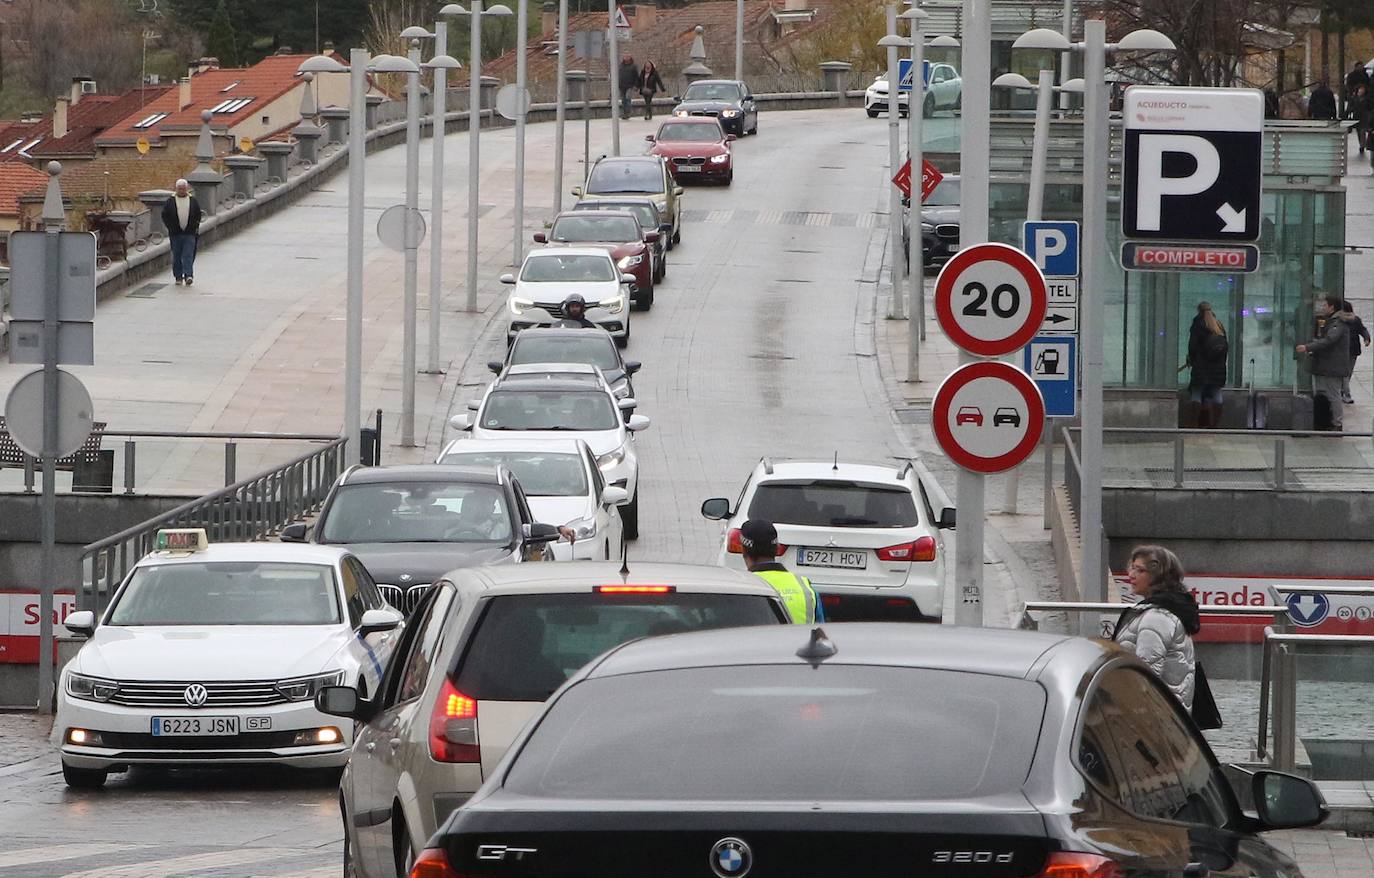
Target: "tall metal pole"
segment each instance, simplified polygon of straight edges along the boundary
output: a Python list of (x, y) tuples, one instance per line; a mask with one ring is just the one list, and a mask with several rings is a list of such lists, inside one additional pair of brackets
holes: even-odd
[[(428, 340), (426, 374), (442, 374), (440, 362), (440, 329), (442, 296), (443, 213), (445, 192), (445, 152), (447, 77), (447, 69), (438, 66), (433, 73), (431, 203), (431, 215), (429, 233), (430, 249)], [(447, 55), (448, 22), (441, 18), (435, 22), (435, 57)]]
[(466, 310), (472, 312), (477, 311), (479, 197), (481, 108), (481, 17), (483, 9), (483, 0), (471, 0), (470, 7), (469, 113), (469, 176), (467, 285)]
[(1104, 408), (1103, 391), (1105, 310), (1106, 246), (1109, 120), (1105, 82), (1105, 21), (1085, 20), (1084, 110), (1083, 255), (1081, 336), (1083, 349), (1081, 460), (1082, 465), (1080, 508), (1083, 570), (1079, 572), (1083, 600), (1102, 601), (1106, 596), (1101, 540), (1102, 526), (1102, 485)]
[(908, 280), (908, 339), (907, 382), (916, 382), (920, 380), (919, 358), (921, 341), (924, 336), (924, 264), (923, 241), (919, 233), (923, 190), (923, 148), (922, 115), (924, 80), (923, 73), (924, 39), (919, 18), (911, 18), (911, 37), (912, 87), (908, 104), (908, 153), (912, 168), (911, 225), (907, 246), (907, 259), (910, 266)]
[(345, 461), (350, 466), (360, 463), (361, 445), (362, 327), (363, 305), (364, 225), (367, 68), (371, 58), (367, 50), (353, 49), (350, 54), (349, 198), (348, 203), (347, 286), (345, 336), (345, 390), (343, 434), (346, 438)]
[[(963, 82), (961, 121), (961, 247), (988, 242), (988, 225), (990, 136), (989, 121), (991, 70), (991, 0), (963, 0), (962, 14)], [(956, 539), (955, 564), (955, 619), (957, 624), (979, 626), (983, 624), (983, 568), (985, 513), (985, 477), (960, 469), (956, 482), (959, 529)], [(959, 356), (962, 363), (977, 359), (965, 352)]]
[(745, 14), (745, 0), (737, 0), (737, 7), (735, 41), (735, 78), (742, 81), (745, 77), (744, 72), (744, 46)]
[[(902, 238), (902, 208), (900, 192), (895, 185), (889, 184), (889, 244), (891, 279), (891, 301), (888, 315), (889, 319), (904, 319), (905, 311), (903, 303), (902, 262), (900, 257)], [(902, 161), (900, 149), (898, 51), (897, 46), (889, 46), (887, 50), (889, 165), (889, 177), (895, 177), (901, 167)], [(897, 8), (894, 4), (885, 7), (888, 35), (897, 36)]]
[(612, 136), (612, 156), (621, 156), (620, 125), (621, 114), (620, 97), (618, 34), (616, 26), (617, 0), (608, 0), (609, 17), (608, 40), (608, 68), (611, 94), (610, 101)]
[[(1072, 30), (1073, 16), (1073, 0), (1063, 0), (1063, 9), (1061, 23), (1061, 32), (1065, 39), (1071, 42), (1073, 38)], [(1060, 86), (1065, 85), (1072, 76), (1072, 50), (1065, 50), (1061, 55), (1061, 65)], [(1059, 105), (1062, 110), (1068, 110), (1070, 106), (1071, 92), (1063, 91), (1060, 95)]]
[[(420, 76), (418, 71), (407, 75), (407, 107), (404, 278), (403, 311), (402, 406), (400, 429), (400, 444), (407, 447), (415, 445), (415, 414), (418, 277), (418, 249), (419, 245), (418, 208), (421, 89)], [(421, 60), (420, 41), (414, 38), (410, 43), (409, 60), (418, 67)]]
[(557, 61), (555, 153), (554, 160), (554, 180), (553, 211), (555, 215), (562, 211), (564, 174), (566, 109), (567, 99), (567, 66), (566, 59), (568, 48), (567, 26), (568, 28), (569, 0), (559, 0), (558, 21), (558, 50)]
[(521, 98), (520, 109), (516, 122), (515, 178), (513, 216), (513, 266), (520, 266), (523, 258), (524, 244), (524, 205), (526, 114), (523, 98), (526, 87), (527, 0), (517, 0), (517, 49), (516, 86)]
[[(1048, 132), (1053, 91), (1054, 70), (1041, 69), (1038, 76), (1037, 99), (1026, 216), (1027, 221), (1039, 221), (1042, 217), (1048, 142)], [(1003, 509), (1004, 514), (1015, 515), (1018, 510), (1020, 472), (1021, 466), (1017, 466), (1008, 471)], [(1046, 431), (1050, 421), (1046, 418)]]
[(45, 229), (46, 279), (44, 297), (43, 341), (44, 349), (43, 374), (44, 398), (41, 465), (43, 485), (41, 499), (41, 576), (39, 604), (38, 714), (50, 713), (54, 692), (54, 631), (53, 618), (55, 585), (57, 573), (55, 548), (56, 524), (55, 465), (59, 453), (59, 387), (58, 352), (61, 273), (61, 233), (65, 218), (58, 176), (62, 169), (58, 162), (48, 164), (50, 176), (43, 206), (42, 217)]

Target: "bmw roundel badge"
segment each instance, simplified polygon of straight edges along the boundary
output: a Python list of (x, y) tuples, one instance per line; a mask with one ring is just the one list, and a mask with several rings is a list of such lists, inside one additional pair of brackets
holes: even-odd
[(710, 864), (715, 874), (721, 878), (743, 878), (752, 868), (752, 853), (750, 848), (741, 838), (727, 837), (716, 842), (711, 851)]

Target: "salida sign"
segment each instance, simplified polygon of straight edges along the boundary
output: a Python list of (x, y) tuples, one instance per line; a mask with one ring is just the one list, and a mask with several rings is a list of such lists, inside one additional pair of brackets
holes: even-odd
[[(38, 660), (40, 627), (39, 595), (35, 592), (0, 591), (0, 663), (21, 664), (36, 664)], [(69, 594), (56, 594), (53, 618), (54, 625), (60, 625), (75, 609), (75, 597)]]

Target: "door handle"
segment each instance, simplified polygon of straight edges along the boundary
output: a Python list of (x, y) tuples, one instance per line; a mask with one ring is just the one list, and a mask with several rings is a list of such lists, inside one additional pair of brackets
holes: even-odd
[(376, 746), (375, 742), (367, 742), (365, 749), (370, 753), (375, 751)]

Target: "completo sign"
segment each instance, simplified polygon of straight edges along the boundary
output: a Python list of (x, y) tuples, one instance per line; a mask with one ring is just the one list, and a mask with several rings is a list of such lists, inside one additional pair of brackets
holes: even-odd
[[(0, 664), (37, 664), (39, 653), (40, 624), (39, 595), (35, 592), (0, 591)], [(56, 627), (75, 610), (75, 598), (71, 593), (55, 595), (53, 620)]]
[(1127, 242), (1122, 245), (1121, 262), (1124, 269), (1142, 271), (1202, 271), (1224, 273), (1250, 273), (1257, 270), (1259, 263), (1259, 249), (1253, 245), (1234, 246), (1178, 244), (1150, 244), (1139, 242)]

